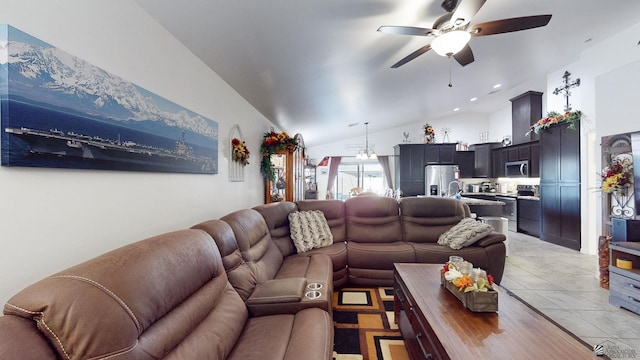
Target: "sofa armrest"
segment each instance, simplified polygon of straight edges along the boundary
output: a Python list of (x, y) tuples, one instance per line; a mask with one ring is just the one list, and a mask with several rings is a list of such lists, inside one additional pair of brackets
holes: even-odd
[(0, 359), (11, 360), (34, 359), (45, 360), (49, 359), (53, 360), (57, 359), (56, 353), (50, 345), (48, 341), (40, 332), (37, 328), (35, 321), (16, 316), (8, 315), (6, 316), (0, 316)]
[(493, 244), (494, 244), (506, 241), (506, 236), (503, 234), (496, 232), (491, 232), (490, 234), (479, 240), (474, 244), (481, 247), (487, 247)]
[(306, 278), (283, 278), (269, 280), (260, 284), (256, 287), (251, 295), (246, 301), (247, 305), (278, 303), (284, 303), (297, 302), (301, 301), (306, 285)]

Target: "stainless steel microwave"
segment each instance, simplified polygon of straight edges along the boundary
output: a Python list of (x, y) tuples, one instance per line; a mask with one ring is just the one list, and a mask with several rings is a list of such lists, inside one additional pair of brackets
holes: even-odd
[(505, 177), (529, 177), (529, 160), (519, 161), (509, 162), (505, 163)]

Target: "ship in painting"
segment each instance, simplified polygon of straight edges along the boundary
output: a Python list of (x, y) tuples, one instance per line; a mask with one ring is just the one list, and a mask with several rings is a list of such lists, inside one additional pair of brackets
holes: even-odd
[(64, 157), (69, 157), (128, 163), (133, 164), (178, 168), (188, 172), (209, 172), (215, 169), (215, 160), (209, 157), (195, 156), (193, 148), (185, 142), (185, 132), (182, 133), (182, 139), (176, 140), (174, 149), (164, 149), (140, 144), (130, 141), (126, 141), (107, 139), (69, 132), (66, 133), (58, 129), (42, 130), (32, 129), (24, 127), (18, 128), (7, 127), (4, 132), (18, 137), (28, 144), (30, 153), (35, 154), (49, 154)]

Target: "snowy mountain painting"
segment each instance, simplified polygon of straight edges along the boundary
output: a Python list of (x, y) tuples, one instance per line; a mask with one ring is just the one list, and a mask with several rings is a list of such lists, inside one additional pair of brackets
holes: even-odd
[(0, 76), (1, 162), (2, 166), (17, 166), (196, 173), (217, 174), (218, 130), (217, 123), (124, 80), (8, 25), (0, 25)]

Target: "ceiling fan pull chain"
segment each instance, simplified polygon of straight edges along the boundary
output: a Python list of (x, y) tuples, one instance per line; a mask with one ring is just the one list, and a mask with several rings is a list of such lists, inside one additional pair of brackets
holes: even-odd
[(451, 89), (452, 85), (452, 81), (451, 64), (451, 56), (449, 56), (449, 83), (448, 85)]

